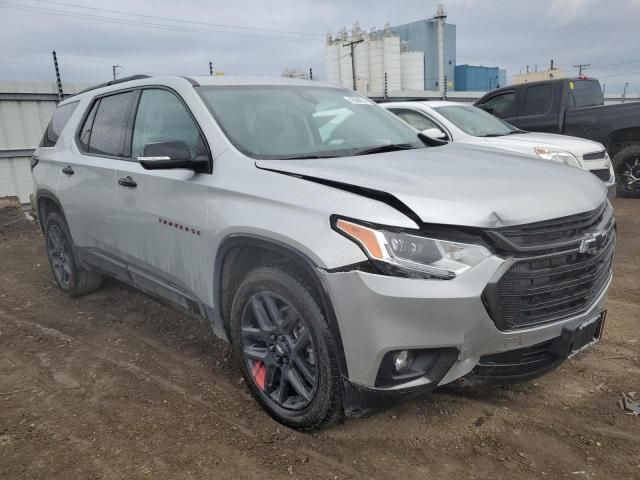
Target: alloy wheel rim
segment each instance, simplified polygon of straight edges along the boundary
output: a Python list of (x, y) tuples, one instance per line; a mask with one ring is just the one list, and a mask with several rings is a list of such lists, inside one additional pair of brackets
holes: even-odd
[(49, 229), (47, 237), (47, 250), (53, 269), (54, 274), (59, 283), (68, 286), (71, 280), (72, 271), (70, 258), (70, 254), (66, 240), (60, 228), (56, 225), (52, 225)]
[(623, 186), (627, 189), (632, 191), (639, 190), (640, 192), (640, 156), (637, 156), (627, 162), (624, 167), (619, 176)]
[(290, 410), (300, 410), (308, 406), (314, 398), (318, 383), (318, 369), (316, 351), (312, 336), (304, 320), (290, 303), (273, 292), (259, 292), (250, 298), (244, 310), (241, 325), (241, 339), (245, 364), (257, 389), (268, 399), (283, 408)]

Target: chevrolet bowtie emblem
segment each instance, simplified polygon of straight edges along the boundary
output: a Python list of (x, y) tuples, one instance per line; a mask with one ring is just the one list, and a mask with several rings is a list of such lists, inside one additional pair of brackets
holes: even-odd
[(599, 231), (601, 232), (590, 233), (586, 234), (581, 240), (579, 248), (579, 253), (585, 253), (589, 255), (593, 255), (594, 254), (603, 247), (606, 242), (607, 236), (607, 231)]

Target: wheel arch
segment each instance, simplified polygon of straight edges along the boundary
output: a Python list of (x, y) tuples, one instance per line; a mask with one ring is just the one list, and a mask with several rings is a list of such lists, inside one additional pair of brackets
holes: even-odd
[(640, 126), (636, 127), (632, 127), (613, 131), (609, 136), (606, 145), (608, 153), (612, 158), (620, 151), (630, 145), (640, 145)]
[(225, 333), (229, 334), (231, 302), (234, 294), (245, 275), (251, 270), (261, 265), (283, 261), (295, 267), (310, 283), (317, 294), (317, 300), (327, 318), (331, 332), (334, 337), (338, 351), (338, 365), (342, 376), (348, 378), (348, 373), (344, 349), (336, 316), (327, 287), (318, 272), (318, 266), (306, 255), (297, 249), (277, 240), (253, 234), (233, 234), (228, 236), (222, 241), (218, 250), (214, 267), (213, 290), (214, 307), (219, 313)]
[(61, 204), (55, 193), (47, 189), (42, 188), (37, 190), (36, 195), (36, 210), (41, 231), (44, 233), (44, 222), (48, 213), (51, 212), (55, 212), (61, 215), (66, 222), (66, 217)]

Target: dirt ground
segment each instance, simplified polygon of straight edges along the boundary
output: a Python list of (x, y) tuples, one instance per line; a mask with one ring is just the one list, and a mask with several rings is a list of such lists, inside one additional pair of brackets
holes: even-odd
[(615, 280), (609, 300), (609, 313), (603, 341), (544, 378), (517, 387), (470, 390), (446, 389), (363, 420), (348, 420), (321, 433), (301, 434), (273, 422), (250, 397), (238, 371), (228, 365), (229, 347), (211, 336), (205, 325), (112, 280), (101, 291), (79, 299), (66, 298), (55, 286), (45, 258), (42, 237), (35, 224), (26, 220), (10, 206), (0, 204), (0, 479), (110, 479), (135, 478), (172, 479), (304, 478), (447, 479), (640, 479), (640, 417), (624, 414), (619, 405), (623, 392), (640, 392), (640, 200), (615, 199), (619, 230)]

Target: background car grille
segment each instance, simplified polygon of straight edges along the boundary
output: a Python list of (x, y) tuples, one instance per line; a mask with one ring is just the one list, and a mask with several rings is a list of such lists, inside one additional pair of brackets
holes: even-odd
[(595, 170), (591, 170), (589, 171), (603, 181), (609, 181), (611, 176), (609, 169), (599, 169)]
[[(615, 223), (611, 209), (608, 204), (592, 212), (557, 220), (488, 232), (490, 237), (498, 239), (503, 246), (508, 246), (510, 255), (500, 276), (485, 288), (483, 298), (488, 311), (500, 330), (510, 330), (541, 325), (579, 314), (587, 310), (604, 289), (611, 275), (615, 245)], [(579, 253), (580, 241), (589, 233), (607, 231), (606, 238), (596, 251)]]
[(607, 151), (603, 150), (602, 151), (584, 154), (583, 157), (584, 160), (599, 160), (604, 158), (606, 152)]

